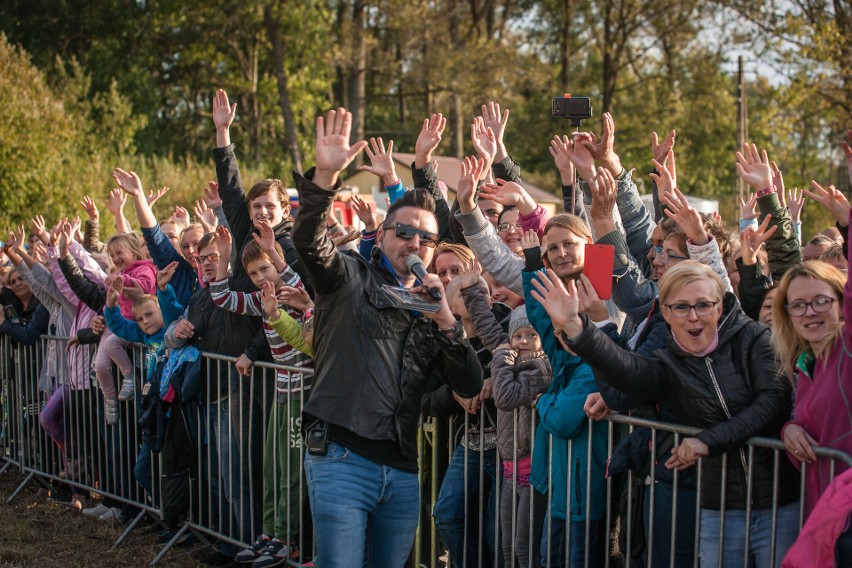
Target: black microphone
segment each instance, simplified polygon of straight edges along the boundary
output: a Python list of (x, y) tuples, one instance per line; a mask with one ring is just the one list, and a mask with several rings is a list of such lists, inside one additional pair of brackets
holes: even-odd
[[(409, 270), (422, 282), (428, 273), (420, 257), (415, 254), (411, 254), (406, 257), (406, 264)], [(430, 296), (436, 300), (441, 300), (442, 297), (440, 289), (433, 287), (428, 287), (427, 289)]]

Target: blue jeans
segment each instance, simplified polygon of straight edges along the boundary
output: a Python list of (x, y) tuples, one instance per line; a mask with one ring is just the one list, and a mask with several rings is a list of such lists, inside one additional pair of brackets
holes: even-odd
[[(548, 537), (547, 517), (545, 517), (541, 544), (541, 565), (553, 568), (565, 568), (565, 550), (566, 520), (553, 517), (550, 521), (550, 531)], [(585, 521), (571, 522), (569, 561), (567, 566), (574, 567), (583, 567), (586, 557), (586, 548)], [(590, 521), (589, 525), (588, 554), (588, 568), (595, 568), (600, 565), (598, 552), (599, 548), (598, 539), (600, 521)]]
[[(740, 567), (744, 566), (746, 523), (745, 510), (725, 510), (723, 557), (719, 563), (720, 526), (721, 512), (717, 510), (701, 509), (701, 540), (699, 554), (702, 567)], [(753, 565), (761, 568), (773, 566), (770, 562), (772, 530), (772, 508), (751, 510), (749, 552)], [(798, 535), (798, 525), (799, 503), (793, 503), (777, 508), (775, 560), (774, 567), (780, 567), (784, 557)]]
[[(465, 506), (465, 448), (459, 444), (455, 450), (443, 480), (439, 494), (433, 509), (433, 516), (436, 528), (448, 550), (455, 566), (479, 566), (480, 549), (479, 532), (480, 508), (479, 504), (480, 486), (480, 466), (485, 471), (482, 478), (484, 485), (482, 493), (488, 501), (483, 514), (483, 539), (487, 546), (482, 551), (482, 566), (492, 566), (494, 554), (502, 559), (499, 548), (495, 547), (496, 515), (496, 495), (498, 483), (501, 476), (502, 465), (498, 463), (495, 449), (484, 451), (480, 460), (480, 451), (467, 450), (467, 510)], [(465, 533), (465, 519), (467, 519), (467, 530)]]
[(370, 461), (335, 443), (329, 443), (326, 456), (305, 454), (305, 471), (313, 519), (317, 550), (317, 565), (323, 568), (361, 568), (368, 566), (387, 568), (403, 568), (412, 548), (419, 519), (419, 484), (417, 474), (405, 472)]

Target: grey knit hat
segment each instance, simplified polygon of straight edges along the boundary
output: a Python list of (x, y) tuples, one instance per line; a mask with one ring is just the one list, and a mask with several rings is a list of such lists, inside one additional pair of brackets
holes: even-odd
[(508, 332), (510, 339), (516, 330), (523, 327), (532, 327), (527, 317), (525, 305), (520, 305), (511, 312)]

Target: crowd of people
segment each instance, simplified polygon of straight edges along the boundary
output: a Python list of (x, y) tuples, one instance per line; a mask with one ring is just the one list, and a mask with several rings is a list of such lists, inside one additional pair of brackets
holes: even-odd
[[(747, 143), (736, 155), (737, 173), (751, 189), (735, 231), (716, 214), (699, 214), (678, 186), (674, 133), (652, 137), (649, 165), (655, 207), (644, 207), (631, 170), (617, 154), (614, 118), (604, 113), (602, 131), (553, 137), (549, 149), (562, 181), (563, 212), (551, 215), (524, 189), (520, 168), (503, 143), (510, 112), (489, 102), (470, 127), (475, 156), (464, 158), (452, 205), (439, 187), (434, 156), (447, 121), (438, 113), (425, 119), (415, 146), (414, 188), (405, 188), (396, 173), (391, 140), (350, 141), (352, 115), (341, 107), (317, 118), (315, 167), (295, 176), (299, 208), (293, 211), (285, 182), (269, 178), (244, 188), (230, 129), (237, 107), (221, 89), (213, 99), (215, 176), (193, 207), (158, 220), (151, 208), (168, 189), (147, 191), (136, 173), (116, 167), (108, 203), (116, 234), (101, 243), (99, 209), (89, 196), (81, 203), (84, 217), (58, 219), (52, 226), (36, 215), (29, 229), (12, 227), (3, 249), (1, 332), (16, 345), (34, 345), (44, 335), (68, 337), (67, 346), (48, 341), (37, 382), (46, 399), (38, 423), (58, 447), (68, 481), (86, 460), (68, 424), (82, 393), (97, 392), (98, 407), (88, 424), (107, 432), (138, 415), (141, 437), (135, 441), (134, 480), (146, 493), (176, 509), (171, 488), (158, 495), (152, 457), (162, 453), (162, 476), (180, 471), (186, 454), (202, 453), (215, 503), (222, 503), (213, 523), (249, 548), (222, 543), (215, 561), (266, 567), (313, 560), (322, 568), (406, 565), (420, 520), (417, 434), (422, 417), (454, 418), (448, 441), (453, 450), (431, 515), (453, 566), (602, 566), (611, 546), (607, 517), (607, 478), (633, 470), (641, 522), (634, 524), (633, 545), (620, 551), (638, 565), (714, 566), (742, 565), (747, 555), (756, 566), (844, 566), (852, 562), (851, 503), (837, 504), (848, 466), (817, 455), (818, 446), (852, 453), (852, 333), (843, 322), (852, 315), (852, 283), (847, 282), (850, 202), (835, 186), (789, 190), (767, 152)], [(360, 153), (389, 196), (383, 218), (356, 192), (349, 201), (364, 230), (341, 226), (331, 211), (347, 167)], [(613, 411), (698, 428), (694, 437), (636, 427), (609, 456), (606, 416)], [(837, 225), (804, 242), (800, 219), (808, 199), (828, 210)], [(90, 507), (77, 495), (84, 514), (114, 523), (132, 512), (107, 499)], [(606, 257), (612, 251), (611, 281), (603, 283), (583, 268)], [(788, 455), (745, 444), (755, 435), (782, 439)], [(232, 357), (234, 364), (219, 367), (203, 353)], [(130, 346), (145, 344), (144, 365), (134, 361)], [(128, 199), (135, 211), (138, 231), (123, 213)], [(274, 377), (255, 363), (278, 363)], [(305, 555), (306, 538), (315, 543), (316, 558)], [(852, 183), (852, 148), (843, 143)], [(180, 438), (175, 421), (197, 434)], [(187, 510), (177, 507), (170, 529)], [(186, 445), (204, 438), (202, 451)]]

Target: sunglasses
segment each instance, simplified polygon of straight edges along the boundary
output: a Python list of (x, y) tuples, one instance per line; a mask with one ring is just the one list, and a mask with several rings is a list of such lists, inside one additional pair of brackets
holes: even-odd
[(386, 230), (394, 229), (396, 237), (406, 240), (412, 240), (415, 236), (419, 237), (421, 245), (431, 248), (435, 248), (439, 238), (437, 234), (426, 231), (401, 223), (397, 223), (387, 227)]

